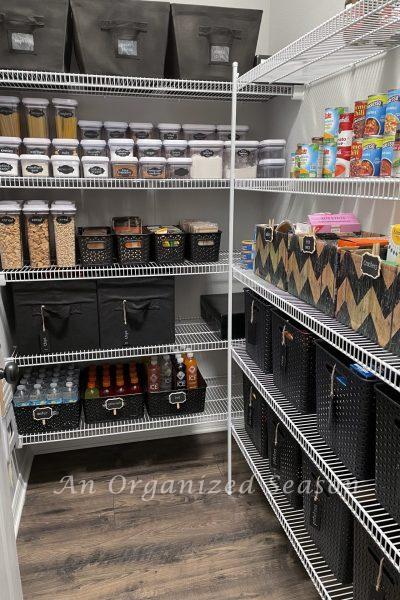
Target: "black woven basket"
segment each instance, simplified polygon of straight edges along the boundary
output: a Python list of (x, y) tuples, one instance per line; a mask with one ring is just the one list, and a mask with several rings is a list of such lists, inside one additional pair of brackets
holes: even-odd
[(58, 431), (74, 429), (79, 427), (81, 405), (79, 401), (75, 402), (62, 404), (52, 404), (36, 406), (18, 407), (18, 405), (14, 405), (14, 411), (19, 434), (27, 434), (44, 433), (52, 431)]
[(375, 450), (375, 388), (376, 378), (366, 379), (362, 377), (349, 368), (352, 361), (323, 342), (316, 342), (316, 371), (318, 375), (316, 383), (317, 409), (317, 425), (319, 432), (338, 457), (358, 480), (373, 478), (374, 474)]
[(271, 313), (272, 307), (267, 301), (259, 297), (256, 293), (248, 288), (244, 289), (245, 309), (245, 320), (246, 352), (264, 373), (272, 373), (272, 341), (271, 337), (272, 325), (272, 317)]
[(80, 256), (80, 261), (83, 266), (99, 266), (108, 265), (113, 263), (113, 236), (110, 228), (107, 228), (107, 235), (100, 235), (86, 236), (82, 235), (82, 228), (78, 228), (78, 241)]
[(399, 600), (400, 596), (400, 574), (390, 562), (379, 548), (373, 541), (368, 533), (361, 524), (356, 521), (354, 525), (355, 530), (354, 539), (354, 600), (368, 600), (372, 599), (393, 600)]
[(272, 351), (274, 384), (299, 411), (304, 414), (315, 412), (315, 338), (311, 333), (300, 326), (295, 325), (293, 321), (284, 317), (277, 311), (272, 310)]
[(184, 261), (185, 251), (185, 232), (180, 233), (152, 234), (152, 241), (153, 255), (155, 262), (160, 264), (169, 263), (176, 263)]
[(118, 262), (125, 265), (144, 264), (150, 262), (151, 244), (150, 245), (151, 236), (150, 232), (146, 231), (138, 234), (116, 234), (116, 241)]
[(267, 406), (266, 402), (243, 373), (244, 418), (246, 431), (260, 455), (264, 458), (268, 458), (267, 415)]
[(140, 419), (144, 416), (144, 393), (139, 393), (120, 396), (114, 396), (83, 400), (83, 406), (86, 423), (112, 422), (117, 421)]
[(189, 389), (153, 392), (147, 392), (146, 397), (146, 406), (149, 416), (153, 418), (168, 416), (177, 416), (204, 412), (207, 384), (198, 370), (198, 387), (194, 389)]
[(222, 231), (214, 233), (186, 233), (186, 258), (193, 262), (216, 262), (219, 260), (220, 244)]
[(329, 485), (324, 479), (319, 471), (304, 454), (303, 456), (304, 515), (306, 528), (330, 568), (339, 581), (344, 584), (352, 582), (353, 576), (353, 518), (349, 509), (335, 492), (329, 489)]
[(400, 456), (400, 394), (390, 387), (380, 384), (375, 387), (376, 395), (376, 409), (377, 413), (376, 422), (376, 492), (378, 500), (396, 521), (400, 523), (400, 474), (399, 470)]
[(278, 486), (282, 490), (291, 506), (295, 509), (301, 509), (303, 505), (303, 499), (299, 489), (302, 478), (302, 455), (300, 447), (286, 428), (272, 410), (269, 407), (267, 413), (268, 435), (268, 452), (270, 468), (277, 480)]

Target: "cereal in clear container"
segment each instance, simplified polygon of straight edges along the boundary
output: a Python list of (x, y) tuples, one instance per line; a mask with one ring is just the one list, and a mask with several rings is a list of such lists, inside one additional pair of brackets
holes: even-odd
[(76, 207), (73, 202), (65, 201), (56, 201), (51, 206), (51, 211), (53, 224), (56, 258), (57, 266), (64, 267), (70, 267), (75, 266), (76, 262), (75, 243), (75, 221)]
[(23, 256), (21, 232), (21, 208), (19, 202), (9, 201), (4, 201), (0, 203), (0, 244), (1, 264), (3, 269), (18, 269), (23, 267)]
[(31, 267), (36, 268), (45, 268), (50, 266), (50, 252), (49, 229), (49, 209), (47, 203), (43, 201), (32, 200), (27, 202), (22, 209), (25, 216), (26, 230), (28, 243), (30, 262)]

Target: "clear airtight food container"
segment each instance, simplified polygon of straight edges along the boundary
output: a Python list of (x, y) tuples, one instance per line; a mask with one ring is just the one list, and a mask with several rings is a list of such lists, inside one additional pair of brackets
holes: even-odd
[(112, 160), (112, 176), (115, 178), (137, 178), (138, 174), (138, 161), (137, 157), (130, 156), (123, 158), (118, 158), (118, 160)]
[(153, 137), (153, 131), (154, 127), (153, 123), (140, 123), (130, 122), (129, 125), (131, 136), (135, 142), (140, 139), (148, 139)]
[(22, 102), (25, 108), (26, 122), (27, 123), (28, 137), (35, 138), (49, 138), (48, 113), (48, 108), (49, 102), (47, 99), (35, 98), (23, 98)]
[(17, 154), (9, 153), (7, 154), (0, 154), (0, 176), (19, 176), (19, 157)]
[(76, 114), (78, 102), (72, 99), (64, 99), (54, 98), (52, 102), (55, 112), (55, 116), (56, 134), (58, 138), (65, 138), (70, 139), (77, 138), (77, 118)]
[(23, 144), (25, 148), (25, 154), (40, 155), (44, 155), (48, 156), (51, 143), (50, 139), (46, 138), (23, 138)]
[(259, 160), (268, 159), (273, 158), (280, 159), (284, 158), (286, 147), (286, 140), (282, 139), (271, 139), (269, 140), (264, 140), (259, 143)]
[(66, 155), (53, 155), (51, 158), (53, 174), (54, 177), (59, 177), (78, 178), (80, 175), (80, 160), (78, 156), (72, 155), (64, 156)]
[(9, 96), (0, 96), (0, 135), (2, 136), (21, 137), (20, 114), (19, 109), (20, 101), (19, 97)]
[(84, 177), (88, 178), (95, 177), (105, 178), (109, 177), (109, 158), (104, 156), (82, 156), (82, 164)]
[(75, 266), (76, 262), (75, 245), (75, 221), (76, 207), (73, 202), (65, 201), (55, 201), (51, 206), (51, 212), (53, 224), (54, 238), (57, 265), (61, 267), (70, 267)]
[(264, 159), (260, 161), (259, 160), (258, 175), (256, 175), (260, 178), (281, 178), (285, 177), (286, 167), (286, 160), (278, 158), (273, 158), (271, 159)]
[(50, 171), (49, 167), (50, 165), (50, 158), (46, 155), (32, 154), (23, 154), (20, 156), (22, 175), (26, 177), (49, 177)]
[(146, 157), (161, 157), (162, 140), (148, 139), (146, 140), (137, 140), (137, 153), (139, 159)]
[(108, 143), (111, 161), (117, 161), (123, 159), (127, 157), (133, 157), (134, 147), (134, 143), (132, 139), (126, 138), (117, 138), (113, 139), (110, 139)]
[(23, 211), (25, 218), (26, 228), (30, 260), (31, 267), (38, 268), (50, 267), (49, 220), (49, 209), (46, 202), (37, 200), (32, 200), (24, 204)]
[(10, 201), (0, 202), (0, 245), (1, 263), (3, 269), (17, 269), (23, 267), (23, 255), (21, 229), (21, 208), (18, 202)]
[(14, 137), (0, 136), (0, 154), (19, 154), (21, 143), (21, 137)]
[(161, 140), (175, 140), (179, 139), (181, 130), (181, 124), (163, 123), (158, 123), (157, 127), (159, 131)]
[[(237, 141), (235, 145), (235, 177), (240, 179), (257, 178), (258, 147), (258, 141)], [(224, 175), (226, 178), (230, 178), (231, 163), (231, 141), (225, 142), (224, 165)]]
[[(217, 138), (220, 140), (227, 141), (231, 140), (231, 125), (217, 125)], [(235, 139), (239, 141), (246, 139), (249, 131), (249, 126), (242, 125), (236, 125), (236, 135)]]
[(83, 139), (81, 142), (82, 152), (84, 156), (107, 156), (107, 144), (105, 140), (96, 139), (92, 140), (88, 139)]
[(203, 124), (182, 124), (183, 135), (184, 139), (189, 140), (215, 140), (216, 129), (215, 125)]
[(109, 140), (115, 138), (122, 138), (126, 137), (127, 132), (128, 128), (128, 122), (121, 122), (107, 121), (103, 123), (106, 131), (106, 138)]
[(139, 162), (140, 168), (140, 177), (144, 179), (162, 179), (166, 177), (166, 159), (163, 157), (156, 157), (146, 157), (140, 158)]
[(187, 140), (164, 140), (163, 143), (164, 154), (166, 159), (173, 158), (181, 158), (187, 156), (187, 152), (188, 144)]
[(181, 158), (171, 158), (167, 159), (167, 176), (172, 179), (191, 179), (192, 162), (192, 158), (183, 157)]
[(78, 156), (78, 150), (79, 142), (77, 139), (61, 138), (56, 138), (52, 140), (53, 152), (55, 155), (74, 156)]
[(78, 120), (78, 124), (80, 131), (81, 136), (81, 140), (101, 140), (101, 133), (103, 125), (103, 121)]
[(192, 178), (197, 179), (218, 179), (222, 178), (223, 170), (223, 155), (224, 141), (208, 140), (201, 141), (197, 140), (191, 140), (189, 143), (189, 152), (192, 159)]

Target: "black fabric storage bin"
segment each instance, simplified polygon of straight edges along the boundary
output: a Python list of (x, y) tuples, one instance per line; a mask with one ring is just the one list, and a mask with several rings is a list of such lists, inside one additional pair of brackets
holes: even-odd
[(268, 302), (248, 288), (244, 289), (245, 313), (245, 324), (246, 352), (263, 372), (268, 374), (272, 372), (272, 340), (271, 336), (272, 328), (272, 317), (271, 313), (272, 307)]
[(173, 277), (147, 277), (143, 278), (101, 280), (97, 282), (99, 313), (100, 342), (101, 348), (108, 348), (130, 346), (143, 346), (167, 344), (175, 343), (175, 281)]
[(204, 412), (207, 384), (198, 370), (198, 387), (194, 389), (175, 390), (146, 393), (146, 406), (149, 416), (153, 418), (168, 416), (177, 416)]
[(344, 584), (352, 582), (353, 576), (353, 518), (349, 508), (343, 502), (339, 496), (332, 490), (319, 471), (305, 454), (303, 456), (304, 506), (305, 526), (311, 537), (323, 556), (328, 565), (338, 580)]
[(59, 404), (52, 403), (34, 406), (19, 406), (14, 403), (14, 412), (19, 434), (26, 434), (44, 433), (52, 431), (60, 431), (74, 429), (78, 428), (80, 419), (80, 401), (75, 402)]
[[(16, 342), (19, 354), (31, 354), (60, 352), (84, 349), (99, 349), (98, 309), (97, 304), (96, 281), (84, 281), (58, 282), (54, 281), (21, 283), (12, 285), (16, 326)], [(46, 329), (43, 333), (43, 323)]]
[(319, 432), (338, 457), (358, 480), (373, 478), (374, 474), (375, 446), (375, 384), (378, 380), (374, 378), (368, 380), (362, 377), (349, 368), (353, 361), (336, 351), (324, 342), (316, 342), (316, 371), (317, 425)]
[(315, 339), (313, 335), (295, 322), (284, 317), (277, 310), (272, 310), (272, 355), (274, 384), (299, 411), (304, 414), (315, 412)]
[(302, 453), (299, 445), (274, 412), (268, 406), (267, 413), (268, 435), (268, 450), (269, 464), (272, 472), (277, 479), (278, 486), (282, 490), (291, 506), (295, 509), (301, 509), (303, 505), (303, 499), (299, 490), (302, 478)]
[[(368, 533), (361, 524), (356, 521), (354, 525), (354, 591), (353, 599), (356, 600), (399, 600), (400, 596), (400, 574), (390, 562), (379, 548), (373, 541)], [(378, 592), (376, 588), (380, 578), (380, 584)]]
[(88, 73), (128, 76), (164, 77), (164, 66), (167, 43), (170, 7), (169, 3), (151, 1), (133, 0), (71, 0), (74, 25), (74, 37), (75, 51), (81, 72)]
[(261, 456), (264, 458), (268, 458), (267, 427), (267, 405), (264, 399), (255, 388), (247, 377), (243, 373), (244, 416), (245, 428), (251, 440)]
[[(227, 294), (213, 294), (209, 295), (201, 295), (200, 299), (201, 311), (201, 316), (213, 330), (217, 331), (222, 340), (226, 340), (228, 336), (228, 298)], [(243, 339), (245, 335), (244, 302), (242, 293), (233, 293), (232, 339)]]
[(71, 54), (69, 4), (69, 0), (53, 0), (47, 4), (40, 0), (19, 0), (15, 3), (8, 0), (0, 0), (0, 60), (1, 68), (8, 69), (59, 71), (69, 70)]
[(117, 249), (118, 263), (125, 265), (144, 264), (150, 262), (150, 255), (151, 247), (150, 243), (151, 237), (150, 232), (135, 234), (115, 234)]
[(219, 258), (221, 236), (222, 232), (220, 231), (216, 233), (186, 233), (186, 258), (193, 262), (218, 262)]
[(239, 72), (244, 73), (253, 67), (259, 31), (263, 11), (255, 10), (183, 4), (171, 4), (171, 21), (169, 43), (166, 66), (167, 76), (186, 79), (231, 80), (232, 62), (237, 61), (239, 65)]
[(376, 398), (376, 492), (378, 500), (396, 521), (400, 523), (400, 473), (399, 469), (400, 459), (400, 394), (392, 388), (383, 384), (375, 386)]

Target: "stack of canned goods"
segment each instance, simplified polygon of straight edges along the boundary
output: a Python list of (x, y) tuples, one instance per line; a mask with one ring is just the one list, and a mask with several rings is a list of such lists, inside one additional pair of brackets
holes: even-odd
[(255, 242), (252, 240), (242, 240), (241, 258), (240, 265), (242, 269), (249, 270), (253, 270), (253, 265), (255, 254)]

